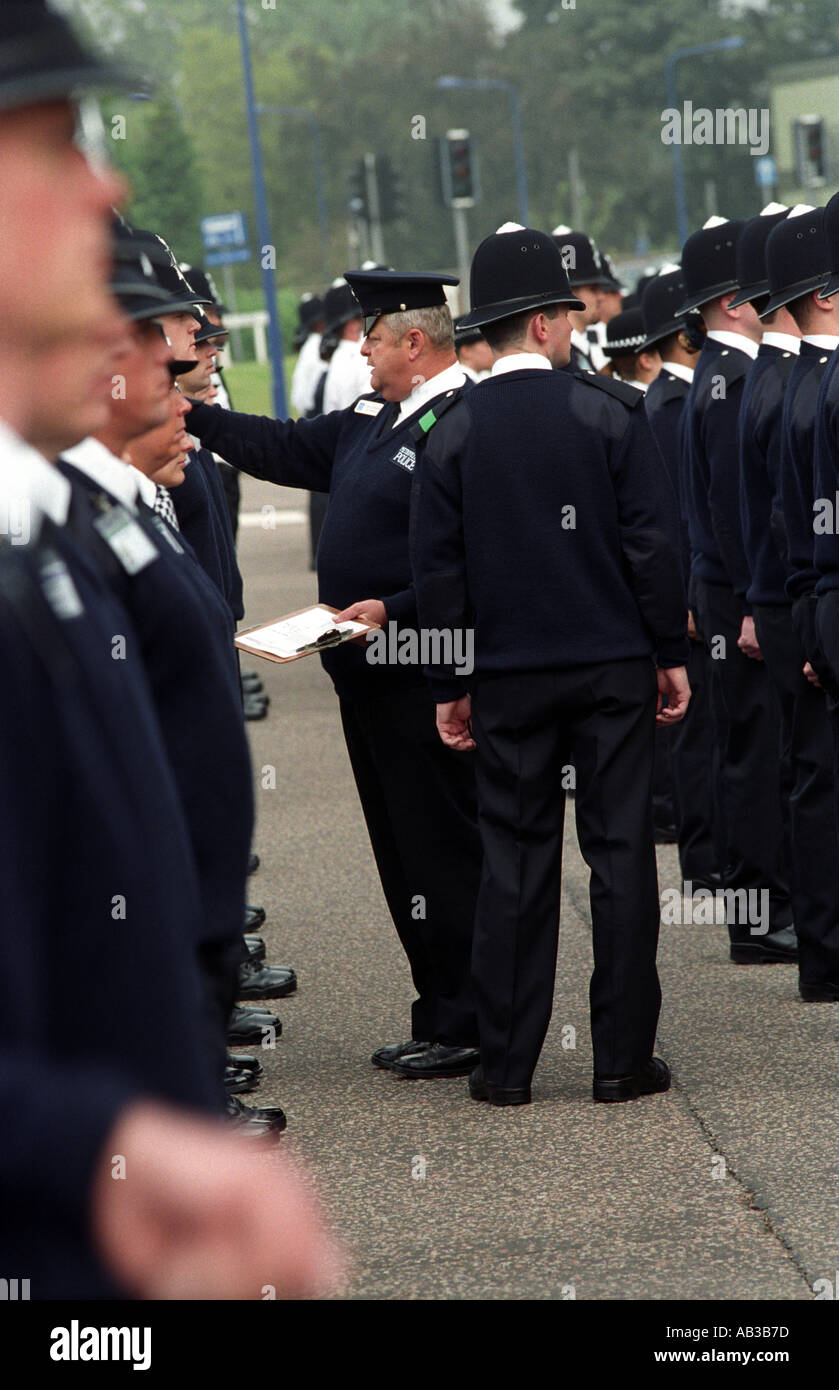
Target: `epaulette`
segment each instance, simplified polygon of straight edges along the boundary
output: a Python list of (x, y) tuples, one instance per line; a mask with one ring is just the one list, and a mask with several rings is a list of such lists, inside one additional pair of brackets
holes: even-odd
[(593, 374), (594, 375), (580, 374), (575, 379), (582, 383), (604, 391), (619, 400), (632, 410), (642, 403), (644, 396), (643, 392), (621, 381), (617, 381), (610, 377)]
[(448, 391), (444, 395), (433, 401), (416, 423), (411, 427), (410, 434), (414, 441), (418, 442), (426, 436), (441, 417), (461, 398), (464, 387), (455, 387)]
[(712, 372), (716, 375), (722, 375), (727, 384), (732, 384), (745, 376), (752, 364), (752, 359), (748, 354), (738, 350), (734, 350), (724, 347), (719, 355), (718, 360), (712, 363)]
[(656, 402), (663, 405), (675, 399), (683, 400), (687, 395), (690, 389), (689, 384), (684, 379), (667, 372), (663, 372), (656, 380)]

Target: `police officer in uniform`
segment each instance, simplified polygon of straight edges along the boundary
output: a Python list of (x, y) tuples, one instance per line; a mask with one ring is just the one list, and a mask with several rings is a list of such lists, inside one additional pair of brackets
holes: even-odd
[[(681, 268), (688, 292), (682, 311), (699, 308), (707, 330), (683, 414), (684, 494), (692, 551), (692, 594), (697, 625), (709, 649), (716, 737), (721, 750), (727, 844), (724, 887), (746, 892), (729, 900), (730, 958), (738, 964), (795, 961), (798, 957), (789, 896), (789, 869), (784, 841), (780, 784), (778, 712), (754, 631), (754, 621), (746, 595), (750, 580), (743, 544), (739, 489), (738, 415), (746, 375), (757, 354), (762, 327), (751, 304), (730, 307), (737, 290), (737, 244), (745, 223), (713, 217), (684, 244)], [(748, 902), (760, 904), (760, 921), (749, 921)]]
[[(673, 791), (673, 814), (683, 882), (689, 897), (697, 887), (715, 891), (723, 886), (720, 868), (725, 856), (725, 840), (720, 823), (722, 797), (719, 779), (719, 760), (712, 731), (709, 698), (708, 658), (689, 609), (688, 618), (689, 647), (687, 669), (692, 694), (685, 717), (673, 729), (659, 730), (656, 736), (667, 740)], [(662, 361), (661, 371), (645, 393), (645, 410), (671, 486), (680, 503), (680, 555), (683, 581), (690, 600), (690, 543), (681, 494), (681, 419), (702, 337), (687, 315), (676, 314), (686, 294), (680, 267), (666, 264), (657, 275), (649, 278), (641, 300), (646, 333), (644, 348), (655, 348)]]
[[(639, 391), (603, 377), (563, 373), (570, 342), (568, 311), (577, 307), (556, 242), (541, 232), (514, 226), (482, 241), (472, 261), (470, 321), (481, 326), (496, 355), (492, 377), (464, 395), (432, 432), (417, 475), (412, 551), (421, 625), (475, 631), (475, 669), (467, 695), (448, 664), (428, 664), (441, 738), (451, 748), (477, 747), (480, 821), (485, 861), (476, 917), (473, 971), (482, 1061), (469, 1080), (472, 1098), (496, 1105), (525, 1104), (553, 1006), (564, 807), (563, 768), (574, 757), (578, 835), (592, 874), (591, 892), (595, 967), (590, 989), (596, 1101), (624, 1101), (669, 1088), (669, 1069), (653, 1052), (660, 998), (655, 962), (659, 916), (651, 795), (655, 718), (666, 724), (681, 718), (690, 695), (684, 671), (686, 606), (674, 550), (677, 526), (675, 497), (667, 496)], [(545, 440), (562, 440), (562, 467)]]
[(597, 326), (600, 321), (600, 297), (602, 290), (611, 288), (611, 276), (603, 272), (599, 251), (591, 238), (564, 225), (559, 225), (553, 229), (552, 235), (560, 249), (570, 285), (580, 302), (580, 308), (568, 313), (572, 325), (571, 352), (568, 370), (596, 372), (603, 364), (603, 355), (598, 351), (599, 345)]
[(492, 365), (492, 352), (478, 327), (461, 327), (461, 320), (456, 320), (454, 326), (454, 343), (458, 361), (466, 376), (475, 383), (489, 376)]
[(376, 1051), (374, 1064), (417, 1078), (464, 1075), (475, 1066), (477, 1035), (469, 977), (473, 917), (482, 857), (476, 819), (473, 759), (442, 747), (436, 735), (433, 704), (417, 656), (398, 659), (399, 633), (415, 633), (417, 619), (408, 543), (412, 472), (438, 419), (456, 400), (465, 380), (454, 355), (451, 319), (442, 286), (457, 283), (452, 277), (384, 271), (346, 272), (368, 327), (362, 350), (372, 367), (372, 391), (348, 408), (307, 421), (278, 421), (196, 405), (190, 417), (191, 431), (244, 472), (284, 485), (329, 492), (330, 503), (318, 552), (319, 600), (342, 610), (339, 617), (365, 619), (389, 627), (384, 663), (367, 660), (377, 652), (349, 642), (324, 652), (322, 660), (336, 687), (349, 756), (389, 909), (409, 962), (418, 997), (411, 1011), (412, 1038)]

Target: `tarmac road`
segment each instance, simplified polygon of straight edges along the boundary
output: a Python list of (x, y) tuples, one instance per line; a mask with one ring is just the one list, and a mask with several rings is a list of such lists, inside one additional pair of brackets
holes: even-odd
[[(801, 1003), (794, 966), (732, 966), (724, 926), (662, 926), (659, 960), (664, 999), (657, 1050), (673, 1068), (671, 1092), (615, 1107), (592, 1104), (587, 992), (591, 963), (587, 876), (569, 815), (554, 1016), (528, 1106), (501, 1110), (471, 1102), (465, 1079), (425, 1083), (400, 1080), (370, 1066), (373, 1049), (409, 1036), (410, 977), (382, 897), (341, 735), (336, 697), (316, 657), (282, 666), (247, 656), (244, 667), (258, 668), (272, 701), (266, 721), (249, 723), (259, 817), (254, 844), (262, 865), (249, 884), (249, 900), (266, 906), (268, 960), (296, 967), (301, 985), (296, 996), (278, 1003), (284, 1034), (264, 1056), (265, 1080), (249, 1101), (283, 1104), (290, 1122), (282, 1143), (303, 1152), (350, 1251), (354, 1267), (348, 1297), (360, 1299), (637, 1299), (808, 1300), (816, 1279), (835, 1279), (839, 1264), (836, 1090), (836, 1005)], [(316, 599), (315, 578), (308, 568), (306, 495), (244, 478), (239, 556), (246, 583), (247, 626), (274, 618)], [(661, 889), (680, 883), (674, 847), (658, 850)]]

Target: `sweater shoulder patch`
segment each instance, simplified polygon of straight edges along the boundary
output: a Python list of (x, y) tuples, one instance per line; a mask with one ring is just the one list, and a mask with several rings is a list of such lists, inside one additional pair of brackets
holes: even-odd
[(582, 384), (605, 392), (623, 403), (630, 409), (636, 409), (644, 400), (644, 393), (626, 383), (595, 374), (582, 374), (574, 378)]

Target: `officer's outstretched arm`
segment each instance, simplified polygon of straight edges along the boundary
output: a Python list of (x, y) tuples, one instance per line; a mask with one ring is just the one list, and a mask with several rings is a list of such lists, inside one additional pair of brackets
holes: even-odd
[(219, 406), (210, 406), (195, 402), (188, 418), (189, 431), (205, 446), (234, 467), (254, 477), (286, 486), (326, 492), (330, 489), (332, 466), (339, 437), (347, 412), (333, 412), (312, 420), (280, 421), (268, 417), (229, 411)]

